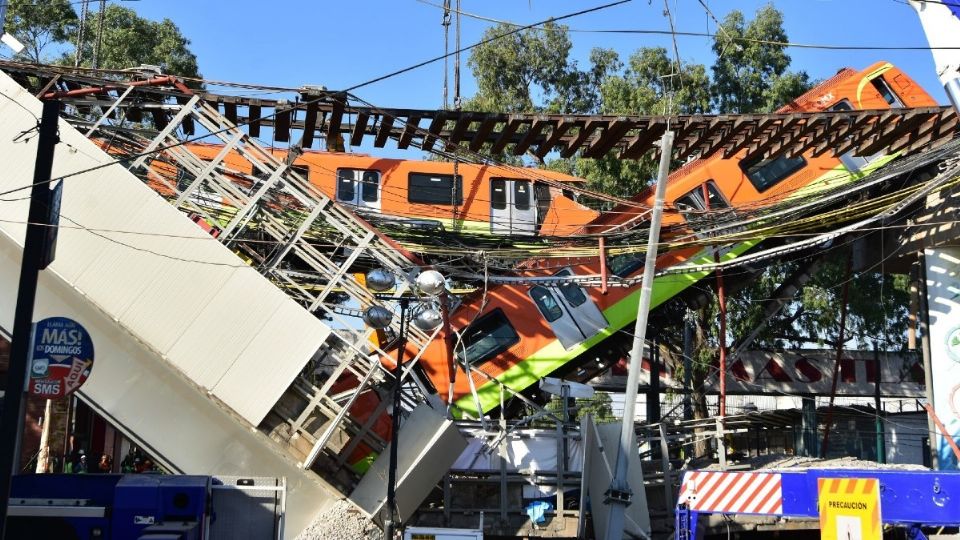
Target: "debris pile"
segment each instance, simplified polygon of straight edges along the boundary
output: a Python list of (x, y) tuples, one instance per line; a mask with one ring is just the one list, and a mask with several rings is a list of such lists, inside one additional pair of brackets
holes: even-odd
[(319, 515), (310, 526), (300, 533), (296, 540), (340, 540), (344, 539), (383, 540), (382, 531), (372, 522), (344, 499), (334, 504), (325, 512)]

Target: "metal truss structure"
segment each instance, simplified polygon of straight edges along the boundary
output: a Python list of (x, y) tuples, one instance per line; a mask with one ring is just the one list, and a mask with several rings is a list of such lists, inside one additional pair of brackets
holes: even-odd
[[(121, 85), (112, 81), (66, 82), (72, 90), (60, 95), (66, 104), (63, 116), (117, 159), (117, 166), (124, 166), (167, 198), (170, 203), (206, 227), (224, 244), (312, 313), (327, 320), (335, 332), (258, 428), (285, 446), (303, 468), (312, 468), (344, 493), (349, 493), (356, 479), (343, 464), (361, 443), (378, 453), (387, 445), (371, 428), (384, 411), (389, 400), (379, 400), (378, 388), (394, 384), (390, 366), (394, 354), (377, 345), (357, 317), (366, 306), (378, 304), (393, 310), (392, 302), (376, 299), (355, 273), (371, 267), (385, 268), (399, 277), (398, 294), (402, 294), (419, 272), (419, 261), (356, 215), (330, 199), (291, 167), (293, 159), (285, 160), (263, 146), (204, 99), (173, 77), (155, 76)], [(428, 395), (414, 372), (405, 372), (407, 411)], [(183, 144), (194, 133), (203, 133), (207, 142), (223, 145), (213, 158), (198, 156), (195, 145)], [(420, 354), (433, 337), (413, 326), (406, 337), (410, 347)], [(365, 395), (376, 396), (380, 406), (360, 420), (353, 409)], [(136, 105), (149, 108), (152, 123), (134, 113)], [(397, 335), (399, 329), (396, 320), (385, 336)], [(53, 85), (37, 93), (48, 96)]]

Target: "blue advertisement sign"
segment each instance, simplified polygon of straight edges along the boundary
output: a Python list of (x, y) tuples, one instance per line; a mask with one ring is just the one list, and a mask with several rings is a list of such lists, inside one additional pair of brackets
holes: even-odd
[(72, 319), (61, 317), (51, 317), (35, 323), (32, 342), (28, 389), (30, 394), (49, 399), (63, 398), (81, 387), (90, 375), (94, 360), (94, 347), (91, 337), (84, 327)]

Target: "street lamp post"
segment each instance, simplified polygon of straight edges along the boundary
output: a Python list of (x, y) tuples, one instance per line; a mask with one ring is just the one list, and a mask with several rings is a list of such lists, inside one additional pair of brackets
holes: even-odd
[[(386, 506), (388, 515), (384, 523), (385, 539), (393, 540), (395, 531), (399, 530), (400, 512), (396, 505), (396, 480), (398, 464), (398, 451), (403, 369), (403, 359), (407, 343), (407, 334), (409, 326), (408, 310), (412, 302), (422, 302), (418, 298), (409, 296), (393, 296), (385, 293), (394, 287), (397, 282), (394, 275), (385, 270), (376, 269), (369, 272), (366, 279), (367, 287), (374, 291), (377, 299), (397, 302), (400, 308), (400, 314), (397, 356), (394, 369), (395, 384), (393, 390), (392, 427), (388, 470)], [(420, 274), (416, 281), (416, 290), (435, 298), (445, 290), (445, 280), (439, 272), (428, 270)], [(392, 320), (392, 312), (383, 306), (373, 305), (365, 310), (363, 317), (365, 323), (373, 328), (382, 329), (389, 327)], [(434, 308), (429, 306), (419, 309), (415, 319), (415, 325), (422, 330), (431, 330), (440, 324), (441, 316)]]

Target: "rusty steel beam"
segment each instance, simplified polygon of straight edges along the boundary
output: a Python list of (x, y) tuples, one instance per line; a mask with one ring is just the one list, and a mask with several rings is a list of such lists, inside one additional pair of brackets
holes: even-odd
[(480, 124), (469, 143), (468, 147), (471, 151), (475, 152), (479, 151), (488, 140), (490, 134), (501, 120), (494, 118), (488, 117), (481, 120)]
[(446, 116), (441, 110), (441, 113), (436, 115), (431, 121), (427, 129), (428, 133), (425, 137), (421, 145), (421, 148), (426, 151), (431, 151), (435, 142), (440, 135), (446, 123)]
[(466, 115), (461, 115), (455, 124), (452, 131), (445, 137), (448, 142), (454, 144), (458, 144), (463, 141), (469, 132), (469, 128), (473, 120), (472, 115), (468, 114)]
[(628, 142), (628, 146), (618, 155), (619, 159), (640, 159), (647, 152), (647, 148), (655, 141), (660, 139), (667, 127), (665, 123), (657, 123), (644, 129), (634, 138)]
[[(923, 141), (931, 145), (955, 135), (955, 118), (939, 107), (894, 111), (834, 111), (781, 114), (646, 116), (509, 114), (437, 110), (387, 109), (348, 106), (344, 94), (324, 92), (314, 96), (319, 117), (329, 121), (313, 124), (309, 101), (292, 106), (285, 101), (205, 93), (200, 97), (224, 111), (224, 115), (241, 126), (242, 109), (247, 110), (248, 133), (258, 138), (262, 126), (273, 126), (277, 142), (289, 142), (291, 129), (315, 130), (312, 134), (303, 133), (305, 143), (311, 143), (319, 135), (349, 137), (352, 145), (361, 145), (367, 136), (374, 136), (374, 146), (383, 147), (389, 138), (396, 139), (400, 148), (415, 146), (423, 135), (422, 147), (432, 151), (440, 140), (445, 144), (464, 144), (474, 152), (490, 146), (496, 155), (509, 151), (519, 154), (532, 152), (541, 160), (554, 151), (567, 158), (581, 151), (585, 156), (598, 157), (616, 150), (622, 159), (638, 159), (654, 152), (657, 135), (665, 130), (667, 124), (678, 133), (674, 159), (685, 159), (696, 152), (703, 156), (724, 148), (729, 156), (746, 148), (748, 153), (772, 159), (784, 154), (799, 155), (812, 147), (817, 155), (831, 150), (838, 155), (854, 150), (862, 152), (891, 145), (898, 149), (911, 149)], [(138, 99), (125, 100), (116, 112), (136, 122), (146, 116), (161, 126), (171, 117), (165, 106), (190, 90), (174, 77), (146, 75), (133, 73), (124, 80), (107, 79), (69, 68), (0, 61), (0, 68), (26, 83), (32, 92), (42, 88), (41, 96), (61, 96), (83, 112), (110, 105), (119, 91), (134, 86)], [(406, 126), (401, 130), (391, 118), (429, 121), (429, 134)], [(342, 114), (357, 115), (356, 124), (341, 124)], [(308, 109), (302, 123), (297, 117), (299, 108)]]
[(524, 154), (541, 134), (544, 128), (550, 125), (550, 121), (544, 118), (535, 119), (531, 126), (521, 137), (515, 146), (513, 152), (516, 155), (520, 155)]
[(680, 161), (685, 161), (688, 156), (692, 154), (693, 150), (696, 148), (695, 143), (711, 137), (720, 128), (721, 120), (717, 118), (707, 119), (700, 117), (693, 117), (687, 123), (683, 130), (678, 134), (675, 140), (674, 151), (674, 158)]
[(856, 147), (859, 141), (861, 133), (867, 130), (873, 121), (877, 120), (877, 117), (866, 114), (863, 114), (854, 119), (853, 123), (848, 132), (845, 140), (840, 142), (840, 144), (835, 150), (835, 155), (843, 155), (852, 150)]
[(537, 150), (533, 153), (541, 160), (546, 156), (567, 133), (573, 127), (577, 125), (578, 121), (569, 117), (563, 117), (553, 128), (549, 137), (538, 145)]
[(577, 152), (580, 148), (597, 129), (608, 126), (608, 122), (597, 119), (589, 119), (586, 123), (573, 138), (566, 142), (565, 148), (559, 152), (562, 158), (568, 158)]
[(351, 131), (350, 144), (353, 146), (358, 146), (362, 143), (363, 137), (366, 133), (366, 127), (370, 117), (368, 113), (360, 112), (362, 113), (358, 113), (356, 121)]
[(506, 146), (510, 143), (512, 138), (524, 121), (523, 117), (515, 117), (511, 115), (510, 119), (504, 126), (499, 134), (490, 151), (494, 154), (499, 154), (503, 152)]
[(397, 143), (398, 149), (404, 149), (408, 148), (414, 136), (417, 135), (420, 118), (416, 116), (410, 116), (404, 124), (404, 129)]
[(778, 141), (786, 137), (786, 134), (793, 131), (800, 122), (800, 118), (790, 114), (790, 117), (784, 119), (779, 126), (775, 128), (774, 132), (767, 137), (751, 144), (746, 154), (745, 159), (749, 160), (758, 155), (762, 156), (766, 151)]
[(605, 155), (616, 145), (621, 142), (622, 138), (634, 127), (634, 123), (625, 118), (614, 122), (606, 127), (603, 132), (596, 140), (596, 141), (584, 150), (582, 155), (586, 158), (599, 158)]
[(315, 132), (315, 127), (317, 126), (318, 114), (318, 107), (315, 101), (307, 104), (304, 122), (305, 129), (303, 129), (301, 141), (301, 148), (306, 149), (311, 148), (314, 140)]
[(391, 134), (393, 126), (393, 117), (386, 115), (380, 115), (380, 124), (375, 137), (374, 146), (378, 148), (384, 147), (387, 139)]

